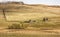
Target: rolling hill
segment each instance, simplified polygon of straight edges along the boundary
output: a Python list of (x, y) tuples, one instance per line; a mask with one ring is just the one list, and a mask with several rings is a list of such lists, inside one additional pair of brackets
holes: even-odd
[[(60, 6), (51, 6), (39, 4), (23, 4), (25, 3), (21, 4), (23, 3), (13, 2), (8, 2), (10, 3), (6, 2), (8, 3), (0, 3), (0, 23), (3, 27), (4, 24), (6, 25), (10, 23), (13, 23), (11, 22), (7, 23), (9, 22), (6, 22), (6, 21), (3, 14), (3, 8), (6, 16), (7, 21), (19, 21), (23, 21), (31, 19), (33, 20), (40, 19), (46, 17), (50, 18), (55, 17), (58, 18), (56, 19), (55, 19), (56, 21), (59, 17), (60, 19)], [(16, 22), (12, 22), (14, 23)], [(5, 23), (3, 23), (3, 22), (4, 22)], [(54, 18), (53, 18), (53, 19), (54, 19)]]

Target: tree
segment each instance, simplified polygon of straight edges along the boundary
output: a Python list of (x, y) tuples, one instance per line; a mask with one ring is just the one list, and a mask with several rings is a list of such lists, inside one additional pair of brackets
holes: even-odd
[(24, 5), (24, 2), (20, 1), (20, 4), (23, 5)]
[(48, 21), (48, 18), (43, 18), (43, 21)]
[(5, 12), (6, 9), (2, 9), (5, 20), (6, 21), (7, 21), (6, 17)]

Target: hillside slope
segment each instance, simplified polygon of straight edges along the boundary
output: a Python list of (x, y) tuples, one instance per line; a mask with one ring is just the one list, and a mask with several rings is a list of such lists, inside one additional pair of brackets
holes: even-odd
[[(5, 23), (5, 25), (9, 24), (8, 25), (12, 23), (12, 22), (6, 22), (6, 21), (3, 14), (3, 9), (5, 9), (5, 13), (7, 21), (22, 21), (33, 19), (32, 20), (40, 19), (46, 17), (50, 18), (54, 17), (59, 17), (60, 19), (60, 7), (56, 7), (54, 5), (54, 7), (45, 5), (41, 5), (40, 4), (38, 5), (39, 4), (35, 5), (23, 4), (25, 5), (19, 4), (13, 4), (15, 3), (11, 4), (13, 3), (10, 3), (6, 4), (0, 4), (0, 23), (3, 27)], [(59, 18), (55, 19), (57, 20)], [(53, 19), (54, 19), (55, 18), (53, 18)], [(3, 24), (3, 22), (4, 22), (4, 23)], [(13, 22), (14, 23), (16, 22)]]
[[(0, 8), (1, 10), (0, 12), (2, 13), (2, 7), (4, 9), (5, 9), (6, 18), (9, 20), (21, 20), (25, 20), (33, 18), (34, 20), (34, 18), (45, 17), (51, 17), (60, 16), (60, 8), (50, 6), (44, 5), (33, 5), (23, 4), (25, 5), (17, 4), (12, 3), (14, 4), (10, 3), (12, 4), (7, 3), (9, 4), (1, 4)], [(22, 19), (22, 18), (23, 18), (24, 19)]]

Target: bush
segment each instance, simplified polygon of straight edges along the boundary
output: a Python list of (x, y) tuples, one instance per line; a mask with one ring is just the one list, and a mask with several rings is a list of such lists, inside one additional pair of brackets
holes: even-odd
[(23, 29), (23, 26), (22, 28), (20, 24), (13, 24), (10, 26), (8, 26), (8, 29)]

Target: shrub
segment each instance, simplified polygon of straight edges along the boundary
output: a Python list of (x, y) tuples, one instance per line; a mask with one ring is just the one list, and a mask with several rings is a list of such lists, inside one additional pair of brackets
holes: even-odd
[(48, 18), (43, 18), (43, 21), (48, 21)]
[(8, 26), (8, 29), (23, 29), (23, 26), (22, 28), (20, 24), (13, 24), (10, 26)]
[(23, 22), (25, 23), (30, 23), (32, 21), (30, 20), (26, 21)]
[(8, 29), (24, 29), (28, 27), (30, 25), (26, 24), (22, 23), (24, 22), (20, 22), (20, 24), (13, 24), (8, 26)]

